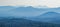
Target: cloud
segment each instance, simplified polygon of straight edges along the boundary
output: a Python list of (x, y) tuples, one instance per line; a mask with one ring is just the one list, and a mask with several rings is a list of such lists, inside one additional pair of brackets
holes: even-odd
[(0, 0), (0, 6), (4, 6), (11, 5), (16, 5), (16, 0)]
[(21, 5), (28, 6), (35, 6), (33, 7), (38, 6), (43, 6), (54, 7), (60, 7), (60, 0), (0, 0), (0, 5), (6, 5), (17, 6)]

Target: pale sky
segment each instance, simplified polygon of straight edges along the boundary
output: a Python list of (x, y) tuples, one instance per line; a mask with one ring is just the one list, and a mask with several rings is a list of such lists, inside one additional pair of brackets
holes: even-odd
[(22, 6), (20, 5), (25, 6), (35, 6), (33, 7), (38, 6), (42, 6), (53, 7), (60, 7), (60, 0), (0, 0), (0, 6)]

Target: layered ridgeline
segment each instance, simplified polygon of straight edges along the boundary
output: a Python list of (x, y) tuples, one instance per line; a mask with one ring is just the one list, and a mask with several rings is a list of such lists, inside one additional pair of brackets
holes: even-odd
[(51, 23), (56, 23), (60, 24), (60, 13), (52, 12), (48, 12), (46, 13), (45, 13), (41, 15), (35, 17), (27, 18), (28, 19), (36, 21), (48, 22)]
[[(10, 26), (14, 27), (60, 27), (60, 14), (59, 11), (60, 13), (60, 8), (34, 8), (30, 6), (28, 7), (19, 7), (7, 6), (0, 6), (0, 25), (1, 23), (0, 27), (12, 27)], [(27, 25), (28, 25), (29, 26), (27, 26)]]
[(0, 17), (6, 17), (10, 16), (9, 11), (13, 9), (15, 9), (15, 7), (9, 6), (0, 6)]
[(60, 12), (60, 8), (35, 8), (30, 6), (26, 7), (20, 7), (8, 6), (0, 6), (0, 14), (1, 18), (3, 16), (7, 17), (5, 16), (20, 16), (18, 17), (23, 16), (27, 16), (28, 17), (33, 16), (37, 16), (50, 11), (59, 12)]

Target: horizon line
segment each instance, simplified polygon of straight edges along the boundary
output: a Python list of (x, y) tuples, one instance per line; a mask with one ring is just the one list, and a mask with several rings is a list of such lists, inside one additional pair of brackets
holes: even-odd
[[(42, 6), (10, 6), (13, 7), (28, 7), (39, 8), (60, 8), (60, 7), (54, 7)], [(8, 4), (7, 6), (9, 6)], [(0, 5), (0, 7), (1, 7), (1, 6)]]

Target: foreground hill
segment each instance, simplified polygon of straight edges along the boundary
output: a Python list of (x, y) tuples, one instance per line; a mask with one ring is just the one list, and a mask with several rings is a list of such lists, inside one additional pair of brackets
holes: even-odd
[(0, 19), (0, 27), (60, 27), (60, 24), (56, 24), (43, 22), (34, 21), (21, 18), (13, 18), (11, 19), (7, 18), (4, 18)]

